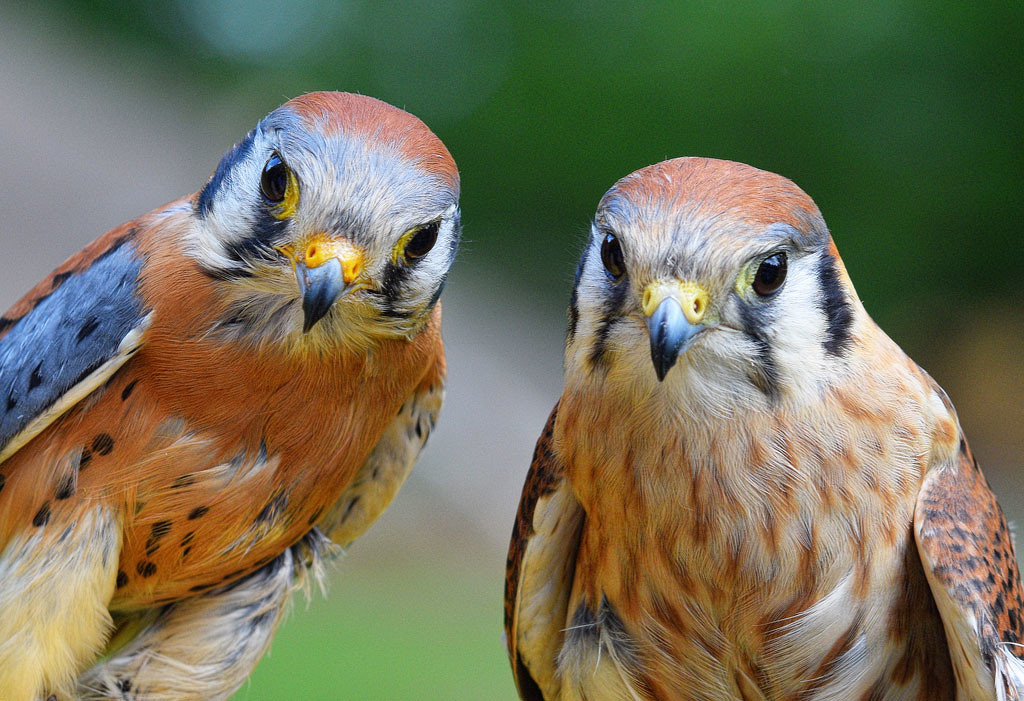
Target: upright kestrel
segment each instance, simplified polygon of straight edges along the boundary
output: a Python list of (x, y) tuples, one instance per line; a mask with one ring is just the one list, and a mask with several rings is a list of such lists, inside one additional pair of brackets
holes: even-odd
[(788, 179), (736, 163), (685, 157), (645, 168), (619, 181), (603, 198), (579, 266), (570, 311), (564, 390), (538, 443), (522, 498), (509, 552), (506, 595), (506, 636), (519, 692), (524, 699), (814, 699), (1017, 699), (1024, 688), (1024, 601), (1011, 537), (1005, 519), (962, 435), (954, 409), (942, 389), (876, 326), (861, 305), (816, 204)]
[(419, 119), (373, 98), (341, 93), (312, 93), (292, 100), (267, 116), (225, 156), (204, 188), (107, 233), (71, 258), (0, 318), (0, 700), (25, 701), (47, 696), (130, 699), (224, 699), (242, 683), (272, 639), (297, 573), (317, 564), (328, 543), (349, 544), (384, 510), (406, 477), (435, 421), (442, 400), (445, 369), (438, 300), (459, 241), (459, 176), (443, 143)]

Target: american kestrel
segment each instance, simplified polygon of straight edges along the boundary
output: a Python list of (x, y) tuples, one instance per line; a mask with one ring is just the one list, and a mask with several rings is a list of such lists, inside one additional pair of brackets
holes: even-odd
[(0, 318), (0, 700), (23, 701), (47, 696), (130, 699), (223, 699), (243, 682), (271, 640), (298, 574), (316, 565), (331, 542), (346, 546), (384, 510), (405, 479), (432, 427), (442, 403), (445, 368), (438, 300), (459, 242), (459, 172), (444, 145), (420, 120), (383, 102), (359, 95), (323, 92), (298, 97), (269, 114), (225, 156), (204, 188), (109, 232), (69, 259)]
[(1006, 521), (962, 435), (954, 409), (942, 389), (874, 324), (859, 300), (818, 209), (807, 195), (785, 178), (737, 163), (684, 157), (644, 168), (619, 181), (602, 199), (575, 278), (566, 351), (564, 391), (539, 440), (521, 500), (507, 567), (505, 627), (519, 694), (526, 699), (1018, 699), (1024, 686), (1024, 604), (1012, 539)]

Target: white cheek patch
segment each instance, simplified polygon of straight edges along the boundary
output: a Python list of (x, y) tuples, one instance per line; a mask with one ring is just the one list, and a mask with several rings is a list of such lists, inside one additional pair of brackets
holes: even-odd
[(817, 257), (809, 256), (789, 266), (787, 279), (775, 298), (771, 300), (773, 321), (766, 330), (783, 394), (790, 393), (807, 397), (817, 392), (819, 379), (829, 374), (824, 342), (827, 337), (828, 322), (821, 304), (821, 291), (817, 273)]
[(231, 164), (230, 168), (222, 177), (205, 210), (197, 214), (197, 223), (187, 231), (184, 237), (185, 252), (198, 261), (206, 268), (217, 270), (233, 270), (239, 264), (228, 256), (229, 244), (240, 242), (249, 236), (256, 224), (256, 213), (252, 208), (262, 204), (259, 199), (259, 185), (264, 159), (260, 156), (265, 153), (269, 157), (270, 151), (265, 134), (258, 128), (253, 137), (253, 143), (240, 159)]

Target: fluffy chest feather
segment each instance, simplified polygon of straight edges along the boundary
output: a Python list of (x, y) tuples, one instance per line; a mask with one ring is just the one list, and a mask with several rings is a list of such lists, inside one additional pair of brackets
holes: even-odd
[[(156, 405), (182, 419), (181, 433), (167, 444), (139, 484), (144, 506), (127, 518), (123, 565), (137, 569), (138, 562), (155, 561), (149, 550), (161, 524), (172, 523), (173, 537), (161, 538), (169, 546), (164, 557), (173, 575), (152, 586), (129, 575), (144, 597), (176, 596), (187, 582), (194, 589), (217, 583), (216, 576), (229, 580), (271, 558), (303, 535), (340, 496), (397, 412), (430, 367), (438, 348), (421, 339), (415, 345), (397, 341), (394, 348), (380, 346), (375, 356), (273, 364), (240, 360), (229, 367), (249, 370), (238, 377), (198, 374), (189, 390), (179, 386), (156, 387)], [(211, 387), (222, 388), (219, 401), (208, 401)], [(130, 585), (117, 592), (120, 597), (132, 597)], [(179, 446), (188, 455), (174, 455)]]
[(891, 401), (866, 405), (854, 385), (825, 388), (813, 412), (793, 408), (698, 415), (694, 405), (675, 412), (650, 399), (597, 400), (585, 390), (564, 395), (555, 435), (556, 445), (586, 516), (569, 610), (569, 629), (559, 662), (569, 686), (584, 697), (661, 698), (841, 698), (885, 688), (883, 698), (917, 698), (926, 677), (922, 638), (935, 648), (945, 643), (916, 555), (911, 527), (917, 491), (936, 431), (920, 408), (924, 399), (911, 381), (891, 378), (876, 390)]

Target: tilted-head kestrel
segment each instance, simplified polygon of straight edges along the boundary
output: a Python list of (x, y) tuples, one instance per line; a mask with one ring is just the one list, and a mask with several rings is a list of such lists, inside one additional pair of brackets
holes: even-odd
[(564, 390), (537, 445), (510, 546), (506, 594), (506, 639), (520, 694), (525, 699), (1018, 699), (1024, 680), (1024, 606), (1013, 545), (1003, 514), (967, 446), (948, 398), (872, 321), (859, 301), (818, 209), (806, 194), (785, 178), (736, 163), (686, 157), (647, 167), (619, 181), (603, 198), (579, 266), (570, 311)]
[(349, 544), (383, 511), (406, 477), (436, 419), (442, 399), (445, 370), (438, 301), (459, 241), (459, 179), (455, 164), (441, 141), (417, 118), (373, 98), (341, 93), (313, 93), (291, 100), (268, 116), (227, 154), (202, 190), (116, 228), (73, 256), (0, 318), (0, 700), (22, 701), (50, 693), (119, 699), (226, 698), (244, 680), (269, 643), (297, 573), (316, 563), (328, 540)]

